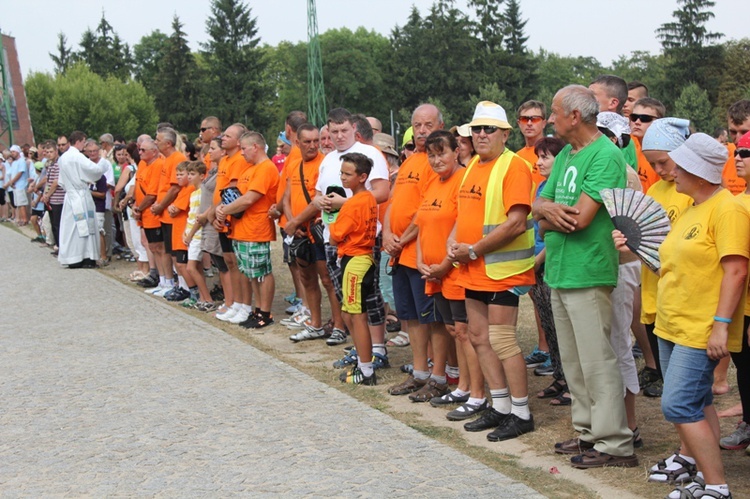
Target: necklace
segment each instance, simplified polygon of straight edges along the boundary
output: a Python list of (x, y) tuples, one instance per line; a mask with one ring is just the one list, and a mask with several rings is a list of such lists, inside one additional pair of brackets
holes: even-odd
[(597, 131), (587, 143), (578, 149), (574, 151), (572, 149), (568, 156), (573, 156), (575, 155), (582, 150), (592, 143), (602, 135), (601, 132)]

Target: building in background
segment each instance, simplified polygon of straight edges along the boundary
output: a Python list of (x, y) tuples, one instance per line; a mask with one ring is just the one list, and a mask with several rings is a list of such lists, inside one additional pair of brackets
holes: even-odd
[(26, 143), (35, 144), (19, 61), (15, 43), (15, 38), (2, 34), (1, 41), (2, 52), (0, 62), (0, 148), (8, 147), (13, 143), (20, 145)]

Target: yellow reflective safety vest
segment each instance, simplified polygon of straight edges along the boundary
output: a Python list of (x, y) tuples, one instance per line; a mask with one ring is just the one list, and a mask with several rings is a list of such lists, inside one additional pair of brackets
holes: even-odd
[[(534, 267), (535, 262), (533, 217), (530, 212), (527, 218), (525, 232), (503, 247), (483, 255), (487, 277), (496, 280), (501, 280), (514, 275), (520, 274)], [(499, 156), (491, 170), (486, 191), (483, 233), (484, 238), (497, 227), (507, 221), (506, 209), (503, 203), (503, 182), (511, 162), (517, 155), (505, 147), (504, 152)], [(468, 165), (464, 180), (473, 166), (479, 162), (479, 157), (475, 155)], [(533, 184), (529, 200), (533, 199)]]

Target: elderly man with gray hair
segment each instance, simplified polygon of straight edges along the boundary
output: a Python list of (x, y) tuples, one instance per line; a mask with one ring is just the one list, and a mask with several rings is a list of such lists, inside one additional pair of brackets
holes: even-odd
[(111, 164), (115, 164), (114, 151), (114, 139), (113, 135), (109, 133), (104, 133), (99, 138), (100, 145), (101, 147), (100, 154), (103, 159), (107, 159)]
[(599, 192), (604, 188), (626, 187), (626, 165), (620, 150), (596, 128), (599, 105), (593, 92), (583, 86), (571, 85), (559, 90), (552, 101), (550, 120), (558, 135), (569, 143), (557, 156), (548, 181), (533, 206), (533, 213), (545, 235), (547, 254), (545, 280), (552, 290), (552, 304), (562, 362), (572, 397), (572, 423), (580, 435), (576, 438), (555, 444), (555, 453), (572, 454), (571, 465), (578, 468), (613, 466), (632, 467), (639, 463), (633, 452), (633, 432), (628, 428), (623, 397), (623, 383), (615, 353), (609, 340), (612, 316), (611, 294), (618, 277), (618, 255), (611, 241), (612, 223), (604, 207)]

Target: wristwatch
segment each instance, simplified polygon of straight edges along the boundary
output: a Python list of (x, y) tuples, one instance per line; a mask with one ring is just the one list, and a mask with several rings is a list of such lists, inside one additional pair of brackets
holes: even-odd
[(470, 245), (468, 248), (469, 258), (472, 260), (477, 260), (478, 256), (474, 250), (473, 245)]

